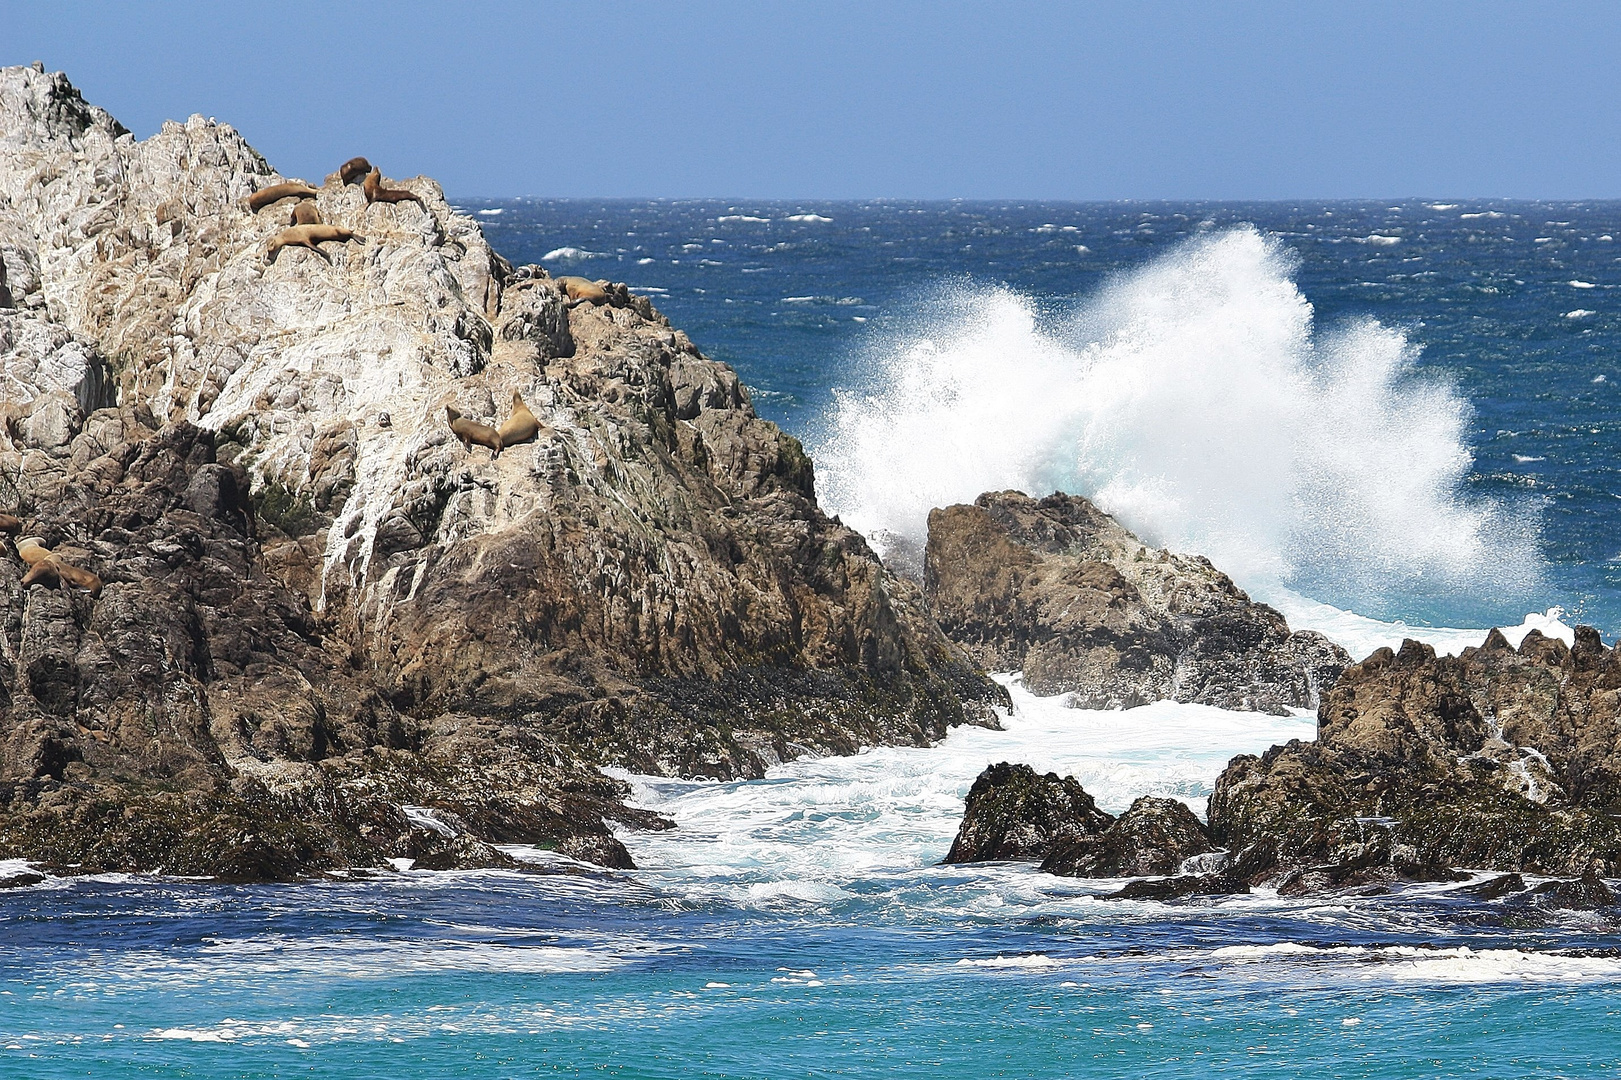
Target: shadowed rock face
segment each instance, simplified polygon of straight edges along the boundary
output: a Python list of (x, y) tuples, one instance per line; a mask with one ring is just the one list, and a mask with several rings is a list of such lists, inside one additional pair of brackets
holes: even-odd
[[(194, 117), (139, 143), (56, 73), (0, 68), (0, 245), (8, 299), (0, 314), (0, 508), (108, 582), (100, 598), (37, 586), (23, 592), (16, 558), (0, 558), (0, 853), (91, 865), (276, 878), (315, 869), (413, 857), (428, 865), (494, 865), (506, 858), (490, 843), (540, 843), (613, 865), (628, 861), (605, 823), (665, 824), (619, 804), (624, 788), (594, 770), (607, 762), (665, 775), (753, 776), (782, 759), (882, 742), (930, 743), (956, 722), (991, 723), (1005, 695), (933, 626), (916, 587), (888, 575), (860, 537), (819, 511), (811, 465), (796, 441), (754, 415), (746, 388), (622, 284), (606, 284), (607, 303), (572, 306), (541, 268), (510, 268), (428, 178), (386, 179), (422, 201), (367, 205), (359, 188), (329, 180), (313, 199), (323, 219), (360, 239), (264, 254), (288, 215), (284, 203), (249, 211), (245, 196), (282, 179), (232, 128)], [(516, 391), (535, 413), (539, 434), (499, 455), (463, 447), (444, 423), (446, 405), (481, 423), (500, 424)]]
[(1274, 747), (1264, 755), (1236, 757), (1218, 781), (1209, 805), (1212, 834), (1232, 848), (1237, 866), (1253, 880), (1276, 879), (1287, 889), (1450, 876), (1454, 867), (1572, 875), (1621, 873), (1621, 659), (1591, 627), (1578, 627), (1574, 650), (1533, 630), (1515, 651), (1498, 631), (1458, 657), (1439, 657), (1426, 645), (1407, 640), (1398, 654), (1383, 648), (1347, 670), (1320, 706), (1318, 741)]
[(1026, 685), (1038, 694), (1073, 693), (1077, 707), (1127, 707), (1163, 699), (1277, 713), (1312, 705), (1350, 659), (1344, 651), (1313, 631), (1291, 634), (1281, 614), (1250, 599), (1204, 558), (1153, 551), (1084, 498), (1056, 493), (1038, 501), (1016, 491), (982, 494), (973, 505), (957, 505), (930, 512), (924, 584), (930, 607), (943, 630), (987, 670), (1023, 670)]

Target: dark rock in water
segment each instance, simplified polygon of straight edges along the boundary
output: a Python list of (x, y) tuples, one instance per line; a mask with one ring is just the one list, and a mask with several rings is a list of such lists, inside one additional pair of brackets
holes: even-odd
[(1262, 756), (1237, 756), (1218, 780), (1210, 801), (1211, 838), (1233, 850), (1235, 864), (1251, 881), (1296, 879), (1316, 888), (1359, 882), (1445, 879), (1456, 866), (1545, 874), (1621, 874), (1621, 714), (1615, 691), (1621, 684), (1621, 661), (1591, 627), (1577, 627), (1575, 649), (1532, 630), (1516, 651), (1498, 631), (1457, 657), (1439, 657), (1424, 644), (1408, 640), (1398, 653), (1384, 648), (1346, 670), (1319, 707), (1318, 740), (1273, 747)]
[(1277, 713), (1313, 705), (1351, 658), (1314, 631), (1292, 634), (1279, 612), (1253, 601), (1204, 558), (1152, 550), (1084, 498), (1059, 493), (1037, 500), (1015, 491), (982, 494), (973, 505), (956, 505), (931, 512), (923, 580), (930, 608), (943, 630), (988, 670), (1023, 670), (1027, 687), (1039, 694), (1071, 693), (1082, 707), (1127, 707), (1163, 699)]
[[(758, 417), (735, 371), (706, 357), (643, 298), (609, 282), (604, 303), (572, 305), (543, 268), (511, 268), (427, 178), (381, 227), (356, 204), (321, 209), (365, 240), (263, 260), (264, 227), (242, 200), (277, 177), (235, 129), (194, 116), (138, 142), (58, 73), (6, 66), (0, 73), (0, 225), (13, 307), (0, 308), (0, 505), (64, 560), (102, 577), (101, 594), (22, 583), (17, 553), (0, 554), (0, 855), (103, 868), (274, 880), (413, 857), (421, 865), (505, 865), (496, 844), (539, 844), (624, 867), (630, 859), (608, 826), (667, 827), (671, 823), (623, 804), (629, 787), (599, 771), (604, 764), (671, 776), (755, 777), (782, 760), (879, 744), (928, 745), (959, 723), (991, 724), (1007, 698), (930, 619), (918, 587), (887, 572), (863, 539), (816, 505), (813, 467), (797, 440)], [(523, 400), (540, 430), (499, 457), (465, 448), (446, 427), (444, 407), (496, 421)], [(462, 821), (450, 838), (401, 816), (412, 805)]]
[(1617, 896), (1597, 874), (1595, 870), (1589, 869), (1580, 879), (1545, 882), (1532, 890), (1532, 895), (1549, 907), (1561, 909), (1586, 910), (1612, 906), (1617, 902)]
[(1489, 880), (1469, 887), (1461, 891), (1483, 900), (1495, 900), (1511, 894), (1525, 891), (1527, 887), (1522, 875), (1512, 873), (1500, 875)]
[(1141, 879), (1130, 882), (1116, 892), (1103, 895), (1102, 899), (1129, 900), (1168, 900), (1196, 896), (1244, 894), (1249, 892), (1249, 884), (1227, 872), (1213, 874), (1189, 875), (1154, 879)]
[(562, 839), (556, 849), (558, 853), (575, 859), (611, 869), (635, 869), (634, 862), (622, 843), (611, 835), (577, 835)]
[(948, 864), (1007, 859), (1043, 859), (1056, 840), (1095, 834), (1108, 827), (1114, 818), (1097, 808), (1094, 801), (1072, 777), (1059, 778), (1054, 772), (1039, 776), (1029, 765), (1004, 763), (990, 766), (977, 777), (967, 796), (964, 819), (944, 863)]
[(1199, 820), (1180, 800), (1144, 796), (1136, 800), (1129, 809), (1098, 835), (1055, 840), (1040, 869), (1046, 872), (1070, 877), (1112, 877), (1166, 875), (1178, 873), (1187, 858), (1214, 851)]
[(26, 870), (0, 877), (0, 889), (7, 889), (27, 887), (42, 883), (47, 880), (45, 875), (29, 870)]

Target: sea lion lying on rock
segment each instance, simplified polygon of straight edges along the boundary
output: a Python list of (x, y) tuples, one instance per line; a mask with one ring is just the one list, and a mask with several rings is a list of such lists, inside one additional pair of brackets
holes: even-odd
[(102, 581), (98, 575), (66, 562), (52, 555), (33, 565), (20, 582), (25, 589), (37, 583), (55, 589), (63, 584), (87, 590), (93, 597), (98, 597), (103, 587)]
[(327, 224), (301, 224), (284, 229), (269, 241), (266, 253), (267, 261), (273, 260), (281, 248), (288, 246), (303, 246), (318, 252), (317, 244), (330, 241), (365, 240), (348, 228)]
[(17, 552), (26, 565), (33, 566), (52, 556), (51, 551), (43, 545), (42, 538), (31, 536), (20, 539), (16, 542)]
[(21, 519), (11, 514), (0, 513), (0, 533), (13, 534), (20, 532), (22, 525)]
[(515, 389), (512, 401), (512, 411), (506, 422), (501, 425), (498, 434), (503, 448), (530, 441), (539, 433), (540, 424), (521, 396)]
[(564, 293), (570, 302), (570, 306), (588, 302), (594, 305), (608, 304), (610, 298), (606, 290), (601, 284), (581, 277), (565, 276), (554, 279), (558, 286)]
[(301, 201), (294, 206), (290, 224), (294, 226), (303, 225), (322, 224), (323, 222), (320, 212), (316, 204), (311, 201)]
[(498, 456), (503, 448), (502, 436), (496, 429), (488, 425), (466, 418), (453, 407), (446, 406), (447, 418), (452, 431), (461, 439), (465, 449), (470, 451), (473, 444), (484, 445), (492, 450), (492, 456)]
[(379, 202), (386, 203), (397, 203), (405, 201), (422, 201), (418, 195), (406, 189), (392, 189), (382, 187), (380, 169), (372, 168), (363, 181), (363, 190), (368, 204)]
[(250, 210), (256, 211), (286, 198), (295, 198), (302, 199), (315, 197), (318, 193), (316, 189), (302, 182), (295, 181), (275, 184), (253, 193), (247, 200)]
[(347, 160), (338, 171), (340, 183), (344, 185), (352, 184), (363, 179), (372, 167), (367, 159), (361, 155)]

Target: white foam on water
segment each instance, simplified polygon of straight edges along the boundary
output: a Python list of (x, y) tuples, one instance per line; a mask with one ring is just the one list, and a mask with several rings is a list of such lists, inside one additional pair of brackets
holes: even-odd
[(1233, 755), (1315, 735), (1315, 720), (1307, 714), (1281, 717), (1165, 701), (1125, 711), (1073, 710), (1062, 697), (1041, 698), (1028, 693), (1017, 676), (999, 676), (1016, 703), (1001, 731), (959, 726), (936, 748), (872, 748), (851, 756), (796, 761), (776, 766), (758, 781), (706, 782), (631, 776), (634, 802), (673, 817), (679, 828), (666, 832), (622, 832), (644, 881), (690, 895), (762, 907), (825, 906), (841, 902), (878, 881), (901, 892), (934, 876), (971, 877), (981, 891), (973, 902), (958, 896), (951, 902), (999, 904), (1018, 898), (1034, 902), (1075, 887), (1064, 879), (1031, 874), (1028, 867), (936, 867), (957, 832), (968, 787), (987, 765), (1005, 760), (1076, 777), (1102, 808), (1118, 813), (1144, 794), (1181, 798), (1201, 814), (1212, 783)]
[(541, 262), (560, 261), (576, 261), (595, 258), (603, 258), (612, 257), (610, 253), (592, 251), (572, 246), (564, 246), (549, 251), (541, 257)]
[(1461, 984), (1611, 980), (1621, 977), (1621, 958), (1580, 956), (1517, 949), (1432, 948), (1404, 946), (1317, 946), (1288, 941), (1264, 945), (1246, 945), (1217, 948), (1209, 958), (1222, 963), (1246, 965), (1279, 965), (1298, 970), (1309, 969), (1315, 977), (1347, 980), (1434, 984)]
[(1362, 612), (1402, 614), (1414, 597), (1532, 600), (1541, 584), (1537, 510), (1469, 495), (1471, 409), (1446, 381), (1416, 369), (1417, 349), (1400, 330), (1359, 319), (1322, 330), (1293, 279), (1297, 259), (1280, 241), (1245, 227), (1205, 233), (1057, 314), (1008, 289), (963, 282), (940, 289), (895, 329), (882, 329), (810, 439), (823, 505), (874, 540), (881, 553), (922, 544), (929, 510), (1011, 487), (1038, 496), (1058, 489), (1088, 496), (1152, 545), (1205, 555), (1253, 593), (1287, 587)]
[[(1309, 599), (1291, 590), (1273, 586), (1258, 592), (1256, 598), (1269, 604), (1282, 613), (1292, 629), (1316, 630), (1347, 649), (1354, 660), (1362, 660), (1382, 646), (1398, 650), (1405, 639), (1413, 639), (1431, 645), (1439, 655), (1458, 655), (1466, 648), (1482, 645), (1490, 629), (1433, 627), (1409, 624), (1400, 620), (1384, 621), (1370, 618)], [(1542, 613), (1527, 613), (1520, 624), (1499, 628), (1509, 643), (1517, 648), (1530, 630), (1535, 629), (1550, 637), (1558, 637), (1568, 646), (1574, 645), (1574, 628), (1563, 621), (1563, 609), (1555, 605)]]
[(821, 223), (831, 223), (833, 218), (811, 213), (788, 215), (784, 220), (792, 222)]

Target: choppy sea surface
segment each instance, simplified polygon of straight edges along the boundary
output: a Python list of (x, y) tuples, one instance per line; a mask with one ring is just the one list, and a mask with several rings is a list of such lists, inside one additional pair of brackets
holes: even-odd
[[(623, 836), (641, 870), (613, 875), (530, 851), (538, 872), (399, 873), (262, 888), (109, 875), (0, 892), (0, 1077), (1015, 1076), (1597, 1076), (1621, 1071), (1621, 956), (1614, 913), (1555, 912), (1472, 898), (1463, 884), (1324, 898), (1237, 897), (1166, 904), (1101, 900), (1118, 883), (1050, 878), (1023, 864), (941, 867), (970, 781), (989, 761), (1014, 760), (1072, 775), (1116, 813), (1142, 793), (1180, 796), (1198, 811), (1227, 758), (1314, 732), (1311, 716), (1273, 717), (1162, 703), (1122, 712), (1072, 710), (1006, 677), (1017, 705), (1000, 732), (958, 728), (942, 746), (786, 763), (761, 781), (724, 783), (629, 777), (637, 802), (675, 818), (676, 831)], [(630, 282), (750, 385), (757, 409), (807, 441), (823, 501), (899, 565), (914, 557), (927, 509), (1001, 487), (1087, 493), (1153, 543), (1208, 554), (1250, 591), (1361, 653), (1412, 634), (1456, 650), (1494, 624), (1565, 634), (1576, 621), (1621, 631), (1621, 425), (1617, 421), (1621, 203), (1101, 204), (594, 202), (465, 201), (509, 260)]]

